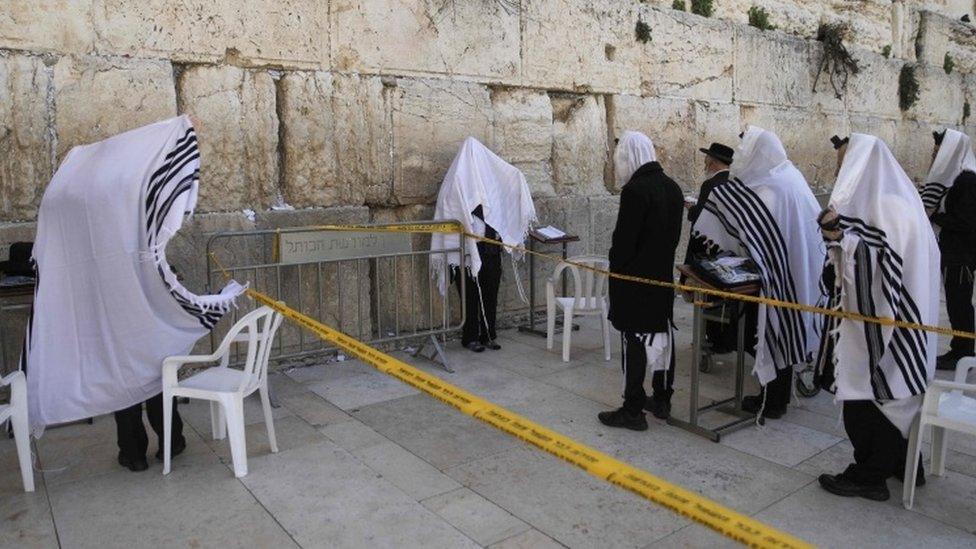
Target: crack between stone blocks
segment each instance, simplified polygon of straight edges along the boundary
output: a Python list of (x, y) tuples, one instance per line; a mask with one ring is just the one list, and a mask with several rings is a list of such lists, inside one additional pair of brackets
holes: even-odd
[(284, 122), (286, 109), (284, 88), (285, 89), (284, 77), (273, 78), (275, 98), (275, 117), (277, 121), (277, 129), (278, 133), (277, 137), (276, 150), (277, 170), (278, 172), (274, 190), (276, 195), (275, 199), (277, 204), (285, 204), (284, 194), (286, 187), (286, 167), (287, 160), (285, 144), (286, 126)]

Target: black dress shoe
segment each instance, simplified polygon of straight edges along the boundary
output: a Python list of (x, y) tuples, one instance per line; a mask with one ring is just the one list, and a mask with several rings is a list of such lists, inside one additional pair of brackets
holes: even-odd
[[(185, 450), (186, 446), (186, 442), (185, 437), (181, 437), (178, 439), (174, 439), (171, 445), (171, 458), (179, 455)], [(163, 454), (163, 449), (159, 448), (155, 455), (156, 459), (162, 461), (164, 457)]]
[(598, 414), (599, 421), (605, 425), (612, 427), (624, 428), (637, 431), (647, 431), (648, 425), (644, 413), (640, 412), (635, 414), (630, 413), (621, 407), (620, 409), (614, 411), (602, 412)]
[(502, 348), (500, 344), (498, 344), (496, 340), (490, 340), (484, 343), (483, 342), (483, 346), (488, 349), (496, 351), (501, 349)]
[(483, 345), (478, 342), (471, 342), (464, 345), (465, 348), (473, 352), (479, 353), (484, 352), (485, 348)]
[(644, 409), (652, 413), (655, 418), (663, 420), (667, 420), (669, 417), (671, 409), (671, 404), (670, 399), (661, 398), (647, 397), (645, 404)]
[(148, 469), (148, 463), (145, 456), (139, 456), (132, 458), (125, 456), (120, 452), (118, 456), (118, 460), (119, 464), (134, 472), (139, 472)]
[(762, 417), (770, 419), (780, 419), (786, 412), (786, 407), (772, 407), (768, 403), (763, 410), (763, 398), (761, 394), (759, 395), (747, 396), (742, 398), (742, 410), (751, 414), (758, 414), (761, 408), (763, 411)]
[(818, 480), (822, 488), (831, 493), (839, 496), (848, 497), (859, 497), (875, 501), (886, 501), (891, 498), (887, 487), (883, 482), (878, 484), (865, 484), (855, 483), (843, 474), (839, 475), (833, 475), (823, 474), (819, 476)]

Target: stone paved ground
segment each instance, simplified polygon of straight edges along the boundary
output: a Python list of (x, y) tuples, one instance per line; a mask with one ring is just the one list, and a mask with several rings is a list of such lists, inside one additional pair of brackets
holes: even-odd
[[(250, 475), (239, 481), (232, 476), (227, 443), (210, 440), (207, 408), (198, 404), (182, 406), (189, 446), (166, 478), (157, 462), (147, 472), (134, 474), (116, 466), (112, 418), (50, 430), (37, 444), (37, 492), (23, 495), (11, 441), (0, 442), (0, 546), (9, 547), (499, 547), (691, 547), (733, 545), (708, 530), (582, 472), (435, 401), (353, 360), (293, 370), (271, 376), (281, 407), (275, 411), (280, 453), (270, 454), (257, 402), (248, 402), (247, 429)], [(900, 483), (889, 481), (893, 499), (880, 503), (831, 497), (816, 486), (816, 474), (843, 469), (852, 453), (829, 395), (798, 401), (784, 419), (729, 435), (718, 445), (655, 420), (647, 433), (612, 431), (597, 424), (596, 412), (618, 404), (621, 386), (616, 345), (612, 362), (603, 362), (596, 330), (586, 325), (574, 340), (572, 362), (564, 363), (538, 338), (507, 330), (501, 337), (504, 350), (475, 355), (450, 347), (457, 374), (442, 374), (445, 379), (637, 466), (825, 547), (973, 547), (976, 543), (976, 439), (952, 438), (948, 473), (919, 490), (913, 512), (900, 507)], [(682, 414), (689, 363), (689, 308), (681, 303), (678, 316), (681, 333), (675, 413)], [(708, 373), (705, 394), (717, 398), (729, 387), (730, 362)], [(440, 376), (438, 368), (420, 362), (420, 366)]]

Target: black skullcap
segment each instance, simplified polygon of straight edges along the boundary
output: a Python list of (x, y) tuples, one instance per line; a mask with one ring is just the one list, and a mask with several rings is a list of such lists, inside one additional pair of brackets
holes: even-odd
[(841, 138), (837, 135), (833, 135), (830, 139), (834, 149), (839, 150), (843, 146), (850, 142), (850, 138), (848, 137)]
[(933, 137), (936, 145), (939, 146), (941, 145), (943, 141), (946, 134), (946, 130), (941, 131), (943, 132), (933, 131)]

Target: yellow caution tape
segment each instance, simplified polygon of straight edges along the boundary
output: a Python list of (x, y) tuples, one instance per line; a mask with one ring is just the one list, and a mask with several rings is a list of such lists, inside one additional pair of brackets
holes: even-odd
[(581, 468), (592, 475), (623, 488), (715, 530), (732, 539), (754, 547), (783, 548), (804, 548), (812, 545), (695, 493), (600, 452), (444, 381), (315, 320), (260, 292), (248, 290), (248, 294), (257, 301), (274, 309), (287, 318), (370, 365), (461, 411)]
[(464, 228), (458, 221), (436, 221), (425, 223), (403, 223), (383, 225), (352, 224), (334, 225), (329, 224), (321, 225), (303, 226), (294, 230), (309, 231), (315, 230), (330, 231), (343, 231), (352, 232), (356, 231), (375, 232), (397, 232), (420, 233), (455, 233), (462, 234)]
[(886, 317), (875, 317), (849, 312), (784, 301), (765, 297), (746, 295), (733, 292), (663, 281), (617, 273), (564, 259), (560, 256), (543, 253), (520, 246), (506, 244), (501, 241), (470, 233), (464, 232), (465, 236), (476, 240), (501, 246), (516, 251), (558, 262), (563, 262), (584, 270), (588, 270), (611, 278), (644, 284), (686, 292), (698, 293), (727, 300), (736, 300), (795, 310), (828, 316), (895, 327), (925, 331), (947, 336), (971, 339), (976, 339), (976, 332), (968, 332), (942, 327), (901, 321)]

